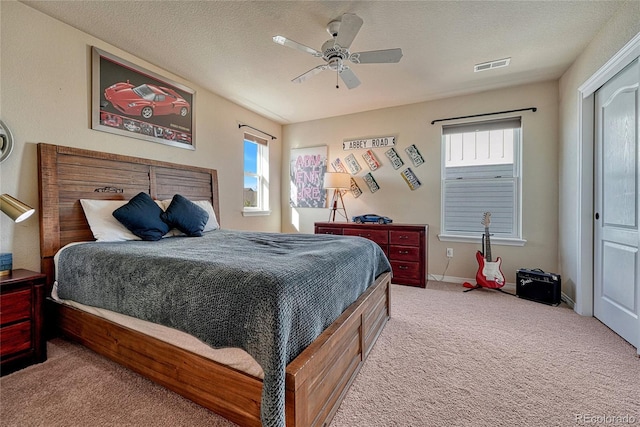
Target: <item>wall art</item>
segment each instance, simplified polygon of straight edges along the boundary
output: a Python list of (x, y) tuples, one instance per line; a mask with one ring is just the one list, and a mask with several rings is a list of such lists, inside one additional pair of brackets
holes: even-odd
[(365, 182), (368, 186), (372, 194), (373, 193), (374, 193), (380, 189), (379, 185), (378, 184), (372, 174), (370, 172), (363, 176), (363, 178)]
[(356, 159), (354, 154), (351, 154), (345, 157), (345, 164), (346, 162), (348, 168), (352, 175), (355, 175), (359, 173), (362, 169), (362, 168)]
[(323, 187), (324, 174), (327, 172), (327, 146), (321, 146), (312, 148), (294, 149), (291, 150), (290, 164), (290, 206), (295, 207), (324, 208), (326, 203), (326, 191)]
[(92, 51), (92, 129), (193, 150), (195, 149), (195, 91), (187, 87), (99, 49), (93, 46)]
[(403, 166), (405, 162), (401, 159), (396, 150), (393, 147), (391, 148), (385, 152), (385, 154), (390, 161), (394, 169), (396, 170)]
[(411, 169), (412, 168), (408, 168), (401, 172), (402, 177), (405, 181), (411, 190), (415, 190), (421, 186), (421, 183), (415, 174)]
[(361, 189), (357, 183), (354, 177), (351, 177), (350, 186), (350, 190), (354, 198), (356, 198), (360, 197), (363, 193)]
[(396, 136), (383, 136), (381, 137), (376, 137), (367, 139), (363, 139), (347, 140), (343, 141), (343, 150), (361, 149), (372, 148), (382, 148), (392, 146), (394, 146), (396, 142)]
[(367, 150), (362, 156), (365, 161), (368, 165), (370, 170), (374, 171), (380, 168), (381, 164), (375, 155), (372, 150)]
[(412, 144), (412, 145), (406, 148), (405, 150), (411, 159), (412, 163), (416, 168), (424, 163), (424, 159), (417, 148), (415, 144)]
[(336, 158), (335, 160), (331, 162), (332, 167), (333, 167), (336, 172), (347, 173), (349, 173), (346, 168), (345, 166), (340, 159), (341, 158)]

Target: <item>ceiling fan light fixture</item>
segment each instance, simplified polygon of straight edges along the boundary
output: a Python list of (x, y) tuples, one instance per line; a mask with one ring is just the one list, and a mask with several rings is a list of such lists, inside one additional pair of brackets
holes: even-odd
[(511, 58), (505, 58), (491, 61), (478, 64), (474, 65), (474, 72), (486, 71), (487, 70), (505, 67), (509, 65)]
[[(322, 46), (321, 51), (314, 49), (282, 36), (273, 36), (273, 42), (323, 59), (325, 63), (315, 67), (293, 79), (293, 83), (301, 83), (324, 70), (337, 71), (336, 79), (341, 78), (348, 88), (352, 89), (360, 85), (360, 81), (352, 70), (343, 63), (348, 60), (355, 64), (364, 64), (397, 63), (402, 57), (402, 50), (398, 48), (350, 53), (350, 46), (363, 24), (363, 20), (354, 13), (344, 13), (340, 19), (331, 21), (327, 26), (327, 30), (334, 38), (326, 41)], [(339, 88), (337, 82), (335, 87)]]

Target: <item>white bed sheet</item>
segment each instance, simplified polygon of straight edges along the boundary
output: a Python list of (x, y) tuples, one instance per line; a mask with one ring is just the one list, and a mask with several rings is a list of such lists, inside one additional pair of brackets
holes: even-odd
[(55, 301), (100, 317), (136, 331), (181, 348), (259, 378), (264, 379), (264, 373), (261, 367), (252, 356), (242, 349), (238, 348), (213, 348), (195, 337), (179, 330), (139, 319), (97, 307), (89, 306), (72, 301), (60, 299), (57, 293), (57, 278), (58, 256), (66, 247), (80, 243), (76, 242), (62, 248), (54, 257), (56, 276), (51, 296)]

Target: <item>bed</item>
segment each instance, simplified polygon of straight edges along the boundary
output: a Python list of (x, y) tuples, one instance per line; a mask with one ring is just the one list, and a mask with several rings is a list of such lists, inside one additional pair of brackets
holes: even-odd
[[(181, 194), (193, 200), (207, 199), (211, 202), (219, 221), (217, 174), (215, 170), (38, 143), (42, 272), (47, 273), (49, 287), (53, 285), (55, 275), (54, 256), (61, 248), (71, 243), (93, 240), (93, 235), (87, 223), (79, 199), (127, 200), (141, 192), (147, 193), (156, 200), (169, 199), (175, 194)], [(260, 377), (212, 360), (193, 351), (140, 332), (136, 329), (74, 307), (51, 302), (48, 306), (46, 323), (58, 326), (59, 332), (242, 426), (263, 426), (261, 415), (263, 381)], [(284, 380), (285, 421), (287, 426), (317, 426), (328, 425), (389, 317), (390, 289), (390, 275), (388, 271), (371, 279), (372, 284), (285, 367)], [(270, 418), (264, 423), (276, 425), (283, 424)]]

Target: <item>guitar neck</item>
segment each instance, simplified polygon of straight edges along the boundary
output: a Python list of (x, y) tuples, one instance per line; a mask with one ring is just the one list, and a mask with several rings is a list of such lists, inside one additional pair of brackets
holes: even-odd
[(485, 226), (485, 258), (487, 262), (492, 262), (491, 250), (490, 239), (489, 228)]

